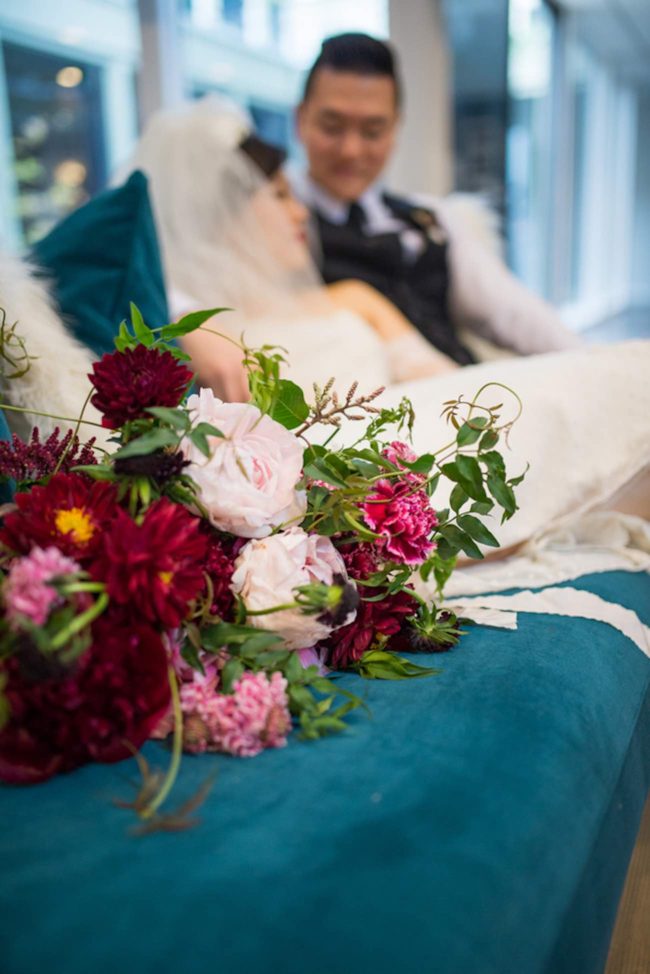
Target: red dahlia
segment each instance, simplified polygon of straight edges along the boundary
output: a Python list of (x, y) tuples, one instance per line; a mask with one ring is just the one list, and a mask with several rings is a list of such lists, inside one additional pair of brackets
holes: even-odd
[(118, 606), (122, 606), (135, 618), (141, 617), (164, 628), (175, 628), (187, 617), (189, 602), (200, 594), (204, 583), (203, 571), (207, 542), (200, 530), (200, 520), (192, 515), (183, 507), (163, 497), (148, 508), (140, 525), (125, 512), (119, 509), (109, 532), (104, 537), (101, 549), (90, 573), (106, 584), (109, 596)]
[(5, 692), (11, 711), (10, 719), (0, 733), (0, 779), (12, 783), (25, 784), (38, 782), (91, 761), (114, 762), (132, 755), (125, 741), (139, 749), (168, 710), (170, 697), (167, 669), (167, 654), (160, 635), (151, 628), (137, 623), (122, 628), (110, 614), (100, 618), (93, 627), (93, 643), (67, 676), (33, 682), (24, 676), (18, 656), (2, 661), (1, 668), (7, 678)]
[[(417, 608), (417, 602), (407, 591), (401, 591), (373, 602), (365, 600), (381, 593), (381, 588), (370, 586), (359, 586), (360, 602), (353, 622), (332, 632), (325, 644), (327, 652), (327, 664), (333, 668), (344, 669), (358, 660), (369, 648), (377, 635), (394, 636), (400, 631), (406, 617), (413, 614)], [(378, 567), (380, 554), (371, 544), (343, 546), (340, 550), (350, 577), (354, 579), (367, 579)]]
[(104, 355), (99, 363), (94, 363), (90, 379), (96, 391), (91, 400), (92, 404), (102, 413), (102, 425), (115, 430), (128, 421), (147, 416), (146, 408), (152, 406), (174, 407), (180, 403), (193, 377), (191, 371), (177, 361), (170, 352), (138, 345), (136, 348)]
[(117, 509), (117, 491), (113, 484), (89, 480), (85, 475), (60, 473), (54, 475), (45, 486), (34, 486), (29, 492), (19, 493), (14, 497), (18, 510), (7, 515), (0, 531), (0, 541), (16, 553), (26, 554), (35, 546), (44, 548), (53, 545), (66, 555), (82, 562), (95, 552), (106, 525), (114, 516)]
[[(204, 571), (210, 580), (212, 591), (211, 613), (223, 618), (227, 617), (234, 603), (234, 596), (230, 587), (239, 540), (229, 541), (219, 535), (202, 521), (202, 530), (207, 538), (208, 547), (204, 565)], [(208, 590), (206, 585), (203, 594), (207, 596)]]

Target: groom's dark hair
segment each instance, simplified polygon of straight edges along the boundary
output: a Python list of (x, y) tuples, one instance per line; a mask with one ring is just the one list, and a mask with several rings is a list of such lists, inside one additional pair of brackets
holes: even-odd
[(402, 99), (402, 90), (396, 56), (390, 46), (386, 43), (363, 33), (346, 33), (326, 38), (322, 43), (320, 52), (306, 77), (302, 100), (306, 101), (314, 85), (315, 77), (319, 69), (326, 68), (336, 71), (358, 74), (364, 76), (383, 76), (391, 78), (394, 84), (396, 106), (400, 107)]

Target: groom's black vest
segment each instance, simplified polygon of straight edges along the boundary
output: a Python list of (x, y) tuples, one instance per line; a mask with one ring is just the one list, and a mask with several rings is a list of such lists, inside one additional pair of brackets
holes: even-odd
[(316, 212), (315, 216), (321, 249), (320, 269), (326, 284), (348, 279), (360, 279), (371, 285), (390, 299), (432, 344), (461, 364), (470, 364), (474, 359), (459, 340), (448, 310), (449, 277), (447, 243), (443, 233), (439, 242), (433, 239), (427, 231), (439, 226), (435, 213), (385, 193), (383, 200), (391, 211), (406, 224), (419, 232), (424, 240), (421, 253), (414, 259), (405, 255), (398, 232), (367, 235), (352, 217), (345, 225), (335, 225)]

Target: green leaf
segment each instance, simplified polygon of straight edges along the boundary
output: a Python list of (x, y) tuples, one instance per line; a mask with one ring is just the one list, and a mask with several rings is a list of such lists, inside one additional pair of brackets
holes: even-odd
[(210, 444), (208, 438), (209, 436), (224, 437), (222, 432), (211, 424), (205, 422), (201, 422), (188, 433), (188, 437), (191, 441), (203, 455), (209, 458), (211, 454)]
[(487, 480), (487, 484), (491, 494), (503, 509), (504, 513), (503, 520), (506, 520), (512, 516), (518, 508), (512, 488), (501, 479), (495, 476), (490, 475)]
[(528, 471), (530, 465), (528, 463), (525, 469), (521, 475), (511, 478), (506, 482), (512, 487), (518, 486), (524, 479)]
[(367, 650), (354, 667), (360, 675), (367, 679), (399, 680), (424, 677), (437, 674), (441, 671), (428, 667), (424, 667), (394, 653), (381, 650)]
[(496, 451), (489, 451), (480, 455), (480, 460), (486, 467), (490, 474), (502, 480), (505, 480), (506, 474), (506, 470), (505, 463), (501, 454)]
[(480, 438), (487, 421), (486, 417), (478, 417), (462, 424), (457, 434), (456, 440), (459, 447), (463, 447), (474, 443)]
[(435, 455), (433, 454), (426, 453), (419, 456), (416, 460), (411, 462), (401, 459), (399, 464), (413, 473), (428, 474), (432, 468), (435, 461)]
[(457, 523), (459, 527), (478, 543), (494, 547), (499, 547), (500, 543), (482, 522), (477, 518), (471, 515), (467, 514), (458, 517)]
[(221, 671), (221, 680), (223, 692), (227, 694), (231, 693), (235, 682), (241, 677), (245, 670), (244, 664), (238, 658), (230, 658)]
[(494, 509), (494, 502), (488, 499), (487, 501), (477, 501), (472, 504), (470, 508), (470, 512), (482, 515), (487, 515)]
[(474, 457), (463, 455), (458, 455), (455, 461), (445, 464), (442, 468), (442, 473), (450, 479), (460, 484), (468, 495), (475, 500), (486, 501), (487, 497), (484, 490), (481, 470), (477, 461)]
[(117, 351), (123, 352), (128, 348), (134, 347), (135, 341), (128, 329), (126, 321), (124, 319), (120, 324), (118, 334), (115, 339), (114, 343)]
[[(455, 553), (461, 550), (471, 558), (482, 559), (484, 556), (478, 547), (469, 535), (455, 524), (447, 524), (438, 532), (447, 543), (452, 552)], [(445, 550), (443, 557), (448, 557)]]
[(302, 389), (296, 384), (289, 380), (283, 379), (278, 382), (278, 392), (269, 414), (273, 419), (289, 430), (297, 427), (303, 423), (309, 415), (310, 410), (305, 400)]
[(146, 433), (129, 443), (113, 454), (112, 459), (125, 459), (129, 457), (149, 454), (156, 450), (177, 445), (178, 439), (177, 435), (170, 430), (163, 428), (159, 428)]
[(189, 427), (191, 423), (190, 417), (184, 410), (176, 408), (160, 407), (149, 407), (145, 410), (156, 418), (180, 431), (186, 431)]
[(164, 340), (168, 340), (183, 336), (195, 330), (212, 317), (216, 315), (233, 309), (223, 307), (193, 312), (186, 315), (181, 318), (176, 322), (168, 324), (161, 329), (161, 335)]
[(493, 430), (487, 430), (482, 437), (479, 444), (479, 451), (483, 452), (484, 451), (491, 450), (497, 443), (499, 439), (499, 435), (497, 431)]
[(71, 468), (72, 472), (84, 473), (94, 479), (100, 481), (115, 481), (117, 477), (112, 468), (106, 465), (79, 465)]
[(269, 631), (264, 631), (251, 626), (221, 622), (214, 625), (206, 627), (201, 631), (201, 643), (203, 648), (212, 651), (217, 651), (223, 648), (241, 646), (255, 637), (260, 644), (264, 644), (265, 648), (282, 643), (282, 638), (276, 633)]
[(205, 672), (203, 665), (199, 657), (196, 647), (191, 643), (189, 639), (186, 639), (181, 650), (181, 655), (186, 662), (195, 669), (204, 674)]
[(467, 494), (460, 484), (456, 484), (452, 490), (450, 497), (450, 504), (452, 509), (456, 512), (467, 502), (468, 498)]
[(140, 312), (135, 304), (131, 301), (130, 306), (132, 323), (135, 336), (144, 346), (149, 347), (155, 342), (155, 336), (152, 330), (146, 325)]

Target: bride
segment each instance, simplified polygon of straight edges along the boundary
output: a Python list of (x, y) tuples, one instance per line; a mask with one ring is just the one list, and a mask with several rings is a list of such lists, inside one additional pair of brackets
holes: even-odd
[[(174, 316), (219, 305), (233, 309), (210, 320), (209, 327), (256, 346), (268, 344), (287, 349), (286, 375), (308, 390), (334, 376), (341, 391), (357, 380), (365, 391), (386, 385), (381, 404), (392, 405), (408, 394), (415, 407), (414, 447), (428, 453), (449, 441), (450, 431), (439, 417), (442, 403), (463, 394), (468, 399), (486, 383), (500, 383), (518, 391), (525, 409), (509, 437), (508, 466), (517, 474), (530, 462), (531, 470), (518, 491), (519, 513), (495, 532), (504, 547), (520, 544), (565, 515), (599, 506), (621, 507), (650, 516), (645, 474), (650, 462), (650, 341), (487, 362), (461, 369), (428, 344), (392, 304), (364, 283), (348, 281), (326, 288), (319, 281), (306, 242), (306, 212), (291, 194), (280, 169), (283, 154), (252, 136), (245, 115), (210, 98), (154, 117), (137, 148), (133, 165), (148, 174)], [(248, 393), (239, 348), (229, 340), (202, 329), (182, 339), (199, 381), (227, 400), (245, 399)], [(499, 402), (503, 390), (484, 394)]]

